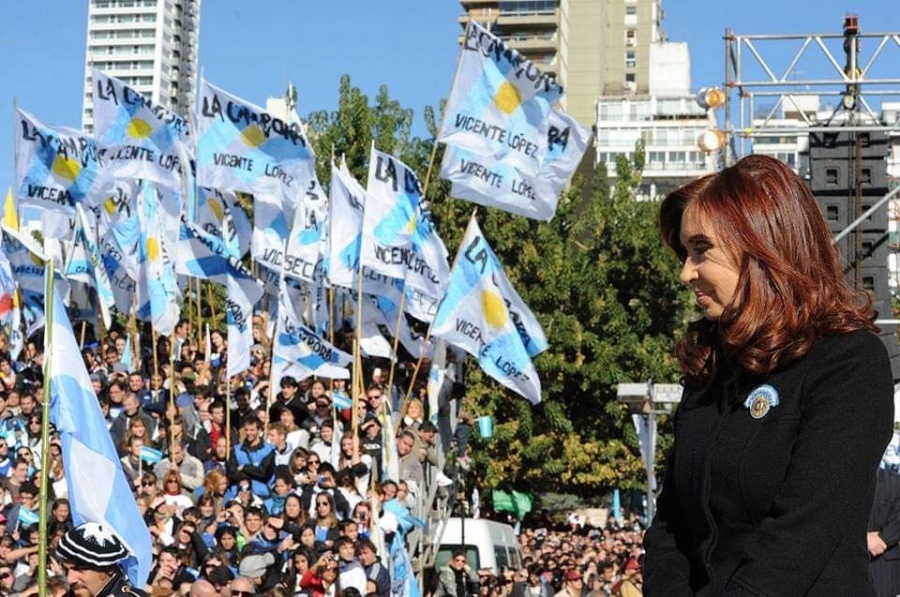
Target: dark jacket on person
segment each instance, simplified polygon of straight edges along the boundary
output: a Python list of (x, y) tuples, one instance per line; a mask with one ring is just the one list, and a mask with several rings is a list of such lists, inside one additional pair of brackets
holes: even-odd
[(272, 445), (267, 442), (261, 440), (253, 447), (246, 441), (234, 446), (226, 466), (228, 478), (236, 479), (239, 472), (245, 477), (251, 479), (251, 489), (254, 494), (264, 499), (268, 497), (270, 493), (268, 483), (274, 473), (274, 454)]
[(107, 584), (102, 587), (94, 597), (147, 597), (148, 594), (144, 591), (133, 587), (124, 573), (117, 571)]
[(897, 595), (900, 591), (900, 474), (894, 471), (878, 469), (876, 479), (876, 489), (868, 527), (869, 532), (878, 532), (880, 537), (888, 547), (882, 555), (872, 558), (870, 564), (870, 577), (876, 593), (879, 597)]
[[(687, 388), (675, 417), (675, 439), (655, 520), (645, 536), (644, 589), (646, 595), (870, 595), (866, 530), (875, 485), (875, 470), (893, 430), (893, 383), (887, 351), (878, 336), (864, 330), (818, 339), (806, 357), (767, 376), (738, 375), (724, 367), (706, 390)], [(781, 402), (764, 412), (744, 406), (747, 400), (765, 393), (765, 384)]]

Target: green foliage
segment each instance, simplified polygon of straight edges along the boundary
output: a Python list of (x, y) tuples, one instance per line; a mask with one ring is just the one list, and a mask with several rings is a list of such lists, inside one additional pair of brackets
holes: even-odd
[[(494, 438), (474, 438), (473, 480), (487, 488), (504, 486), (533, 491), (551, 490), (586, 497), (616, 488), (642, 487), (645, 481), (635, 434), (626, 407), (616, 400), (616, 384), (651, 379), (660, 382), (677, 381), (678, 375), (672, 352), (674, 334), (683, 327), (686, 297), (677, 280), (678, 263), (664, 248), (656, 231), (657, 203), (634, 200), (644, 161), (643, 146), (637, 145), (633, 164), (621, 156), (616, 166), (616, 183), (612, 192), (605, 170), (597, 171), (588, 189), (578, 177), (561, 199), (555, 219), (546, 224), (487, 208), (478, 208), (478, 222), (516, 289), (541, 322), (551, 347), (535, 361), (543, 386), (543, 403), (535, 407), (485, 376), (471, 359), (468, 364), (464, 405), (471, 413), (494, 416)], [(449, 198), (449, 185), (435, 174), (443, 153), (432, 142), (437, 130), (437, 112), (429, 107), (425, 114), (429, 140), (409, 136), (413, 115), (381, 89), (371, 106), (367, 97), (345, 76), (341, 78), (337, 111), (310, 114), (308, 129), (317, 154), (320, 180), (330, 181), (330, 155), (345, 155), (350, 169), (358, 179), (364, 182), (372, 140), (380, 150), (392, 152), (417, 171), (425, 184), (438, 229), (451, 255), (455, 253), (475, 205)], [(660, 448), (670, 445), (670, 438), (662, 434)]]

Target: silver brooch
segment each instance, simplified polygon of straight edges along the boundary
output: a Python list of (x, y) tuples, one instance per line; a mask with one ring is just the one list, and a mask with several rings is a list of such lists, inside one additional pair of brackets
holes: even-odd
[(755, 419), (760, 419), (766, 416), (771, 409), (777, 406), (780, 402), (778, 391), (773, 386), (766, 384), (759, 387), (751, 391), (743, 406), (748, 409), (751, 415)]

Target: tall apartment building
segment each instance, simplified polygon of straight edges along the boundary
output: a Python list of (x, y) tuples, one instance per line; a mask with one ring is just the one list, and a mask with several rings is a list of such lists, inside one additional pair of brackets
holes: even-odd
[(585, 126), (593, 126), (596, 121), (596, 101), (599, 96), (628, 93), (647, 94), (650, 86), (649, 47), (662, 37), (660, 25), (663, 15), (659, 0), (460, 0), (464, 13), (459, 18), (463, 27), (471, 19), (489, 27), (491, 31), (532, 60), (546, 72), (555, 75), (567, 92), (561, 103), (563, 108)]
[(148, 97), (154, 102), (184, 116), (193, 105), (198, 81), (198, 59), (200, 8), (201, 0), (89, 0), (82, 128), (89, 133), (93, 130), (92, 72), (95, 68), (119, 79)]

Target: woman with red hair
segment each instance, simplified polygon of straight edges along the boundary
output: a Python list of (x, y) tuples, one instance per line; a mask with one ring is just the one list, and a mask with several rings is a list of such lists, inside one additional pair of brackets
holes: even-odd
[(765, 156), (749, 156), (720, 172), (702, 177), (671, 193), (661, 204), (659, 220), (663, 239), (683, 262), (679, 280), (691, 289), (703, 317), (690, 324), (676, 351), (684, 376), (684, 395), (675, 417), (675, 437), (655, 520), (645, 536), (644, 590), (647, 595), (733, 594), (738, 595), (872, 595), (868, 576), (867, 521), (872, 502), (877, 464), (892, 434), (893, 382), (887, 350), (877, 335), (871, 297), (848, 286), (828, 228), (813, 197), (801, 179), (782, 162)]

